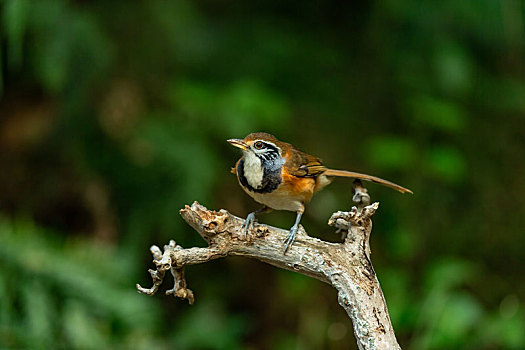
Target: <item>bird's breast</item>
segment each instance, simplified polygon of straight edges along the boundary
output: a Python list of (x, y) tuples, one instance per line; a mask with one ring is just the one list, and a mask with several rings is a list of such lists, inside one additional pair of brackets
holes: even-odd
[(237, 164), (236, 173), (240, 184), (246, 193), (256, 201), (273, 209), (280, 210), (297, 211), (302, 210), (303, 204), (309, 201), (313, 195), (316, 179), (308, 177), (296, 177), (289, 174), (283, 167), (284, 159), (277, 160), (277, 162), (272, 164), (253, 159), (248, 156), (244, 156)]
[(262, 165), (261, 159), (249, 152), (245, 157), (243, 164), (243, 173), (246, 179), (246, 181), (252, 188), (257, 189), (261, 189), (263, 185), (264, 175), (264, 169)]
[(238, 162), (236, 170), (239, 182), (246, 192), (251, 193), (269, 193), (274, 191), (282, 181), (281, 176), (281, 170), (283, 161), (279, 160), (269, 162), (267, 161), (263, 163), (259, 157), (249, 153)]

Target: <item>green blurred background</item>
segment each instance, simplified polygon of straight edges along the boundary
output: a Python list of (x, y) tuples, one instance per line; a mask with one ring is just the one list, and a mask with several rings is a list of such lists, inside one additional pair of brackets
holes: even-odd
[[(186, 269), (188, 281), (196, 296), (195, 306), (162, 294), (150, 297), (137, 294), (134, 283), (150, 286), (151, 244), (164, 245), (172, 238), (185, 247), (206, 245), (178, 214), (179, 209), (195, 200), (213, 209), (225, 208), (240, 217), (259, 207), (243, 193), (229, 169), (241, 154), (224, 140), (263, 130), (320, 157), (332, 167), (371, 173), (395, 181), (415, 191), (411, 197), (374, 185), (368, 186), (373, 200), (381, 201), (372, 236), (373, 259), (400, 344), (406, 349), (525, 349), (525, 61), (525, 2), (517, 0), (250, 1), (64, 1), (0, 0), (0, 348), (227, 349), (345, 349), (356, 347), (351, 322), (337, 303), (336, 291), (321, 282), (246, 259), (229, 258)], [(302, 222), (310, 234), (335, 242), (340, 238), (325, 224), (333, 211), (350, 209), (351, 181), (339, 180), (313, 198)], [(294, 213), (276, 212), (260, 217), (261, 221), (289, 229), (294, 219)]]

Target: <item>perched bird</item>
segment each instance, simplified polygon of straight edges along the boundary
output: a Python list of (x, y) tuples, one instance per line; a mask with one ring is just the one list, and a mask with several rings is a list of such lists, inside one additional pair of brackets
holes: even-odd
[(243, 139), (231, 139), (227, 140), (230, 144), (243, 150), (243, 155), (237, 162), (232, 172), (236, 174), (239, 182), (244, 191), (256, 201), (265, 206), (247, 216), (244, 225), (244, 236), (254, 223), (255, 215), (272, 209), (292, 211), (297, 213), (296, 219), (284, 243), (284, 253), (294, 243), (301, 218), (305, 208), (305, 203), (309, 202), (312, 196), (331, 182), (331, 177), (342, 177), (355, 178), (382, 184), (403, 193), (413, 193), (408, 189), (384, 179), (373, 176), (350, 171), (329, 169), (323, 165), (320, 159), (296, 149), (293, 145), (280, 141), (274, 136), (267, 133), (259, 132), (250, 134)]

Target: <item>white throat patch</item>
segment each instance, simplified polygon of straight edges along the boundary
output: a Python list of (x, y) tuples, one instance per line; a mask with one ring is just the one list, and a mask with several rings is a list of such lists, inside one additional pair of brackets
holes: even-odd
[(251, 152), (246, 152), (244, 160), (244, 176), (246, 177), (248, 184), (252, 187), (259, 190), (262, 186), (262, 182), (264, 173), (264, 170), (261, 165), (261, 161), (256, 155)]

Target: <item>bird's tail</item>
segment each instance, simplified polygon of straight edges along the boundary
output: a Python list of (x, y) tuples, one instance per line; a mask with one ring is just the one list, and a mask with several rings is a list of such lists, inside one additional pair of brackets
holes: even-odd
[(387, 180), (381, 179), (381, 178), (365, 174), (342, 170), (328, 169), (322, 174), (327, 176), (344, 177), (355, 178), (381, 184), (396, 190), (402, 193), (408, 193), (412, 194), (414, 193), (410, 190)]

